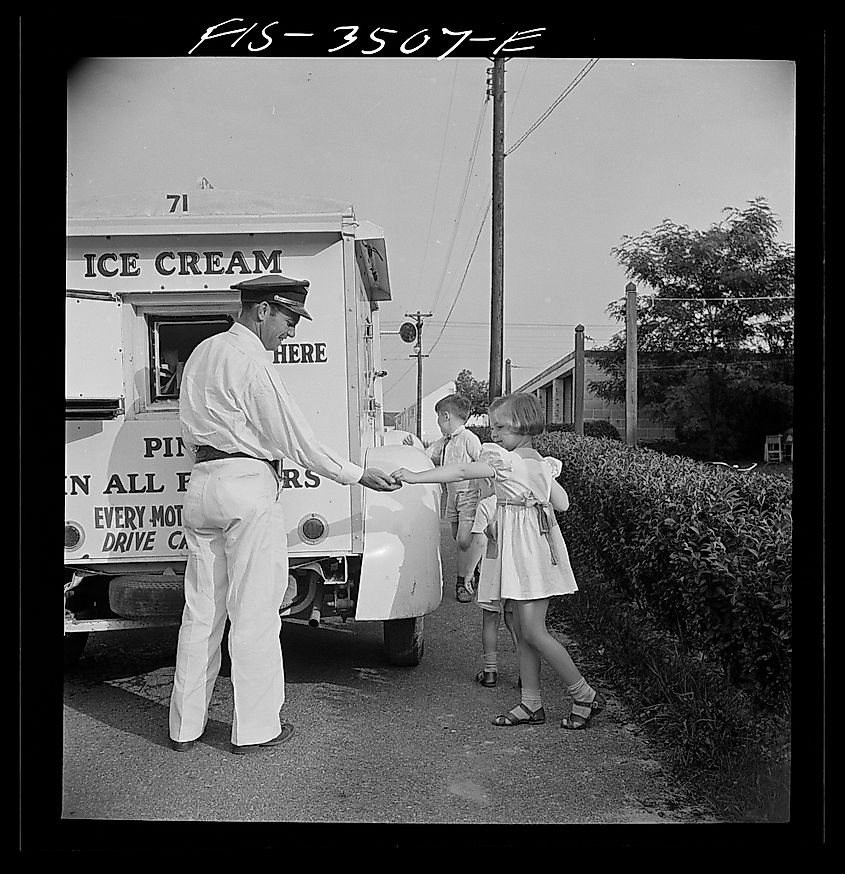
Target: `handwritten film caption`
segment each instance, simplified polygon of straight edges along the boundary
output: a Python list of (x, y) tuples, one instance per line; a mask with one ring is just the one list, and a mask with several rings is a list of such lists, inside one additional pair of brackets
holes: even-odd
[[(492, 52), (492, 56), (533, 51), (536, 45), (523, 45), (525, 41), (538, 39), (546, 28), (540, 27), (524, 30), (517, 30), (503, 39), (499, 36), (473, 35), (473, 30), (453, 31), (444, 27), (432, 35), (427, 28), (423, 28), (405, 37), (395, 29), (380, 26), (362, 35), (358, 25), (346, 25), (332, 28), (331, 33), (342, 37), (343, 41), (327, 50), (329, 54), (341, 52), (355, 46), (363, 56), (374, 56), (384, 51), (397, 48), (402, 55), (413, 55), (428, 45), (433, 38), (437, 41), (436, 45), (450, 43), (442, 53), (435, 56), (435, 60), (443, 60), (465, 43), (497, 43)], [(231, 18), (207, 28), (198, 41), (189, 51), (189, 56), (206, 42), (231, 36), (236, 36), (229, 48), (235, 49), (249, 34), (264, 41), (254, 44), (252, 36), (242, 47), (253, 53), (260, 53), (270, 48), (275, 37), (290, 40), (309, 39), (321, 39), (325, 36), (314, 32), (286, 32), (271, 34), (269, 29), (278, 27), (280, 21), (273, 21), (266, 24), (255, 34), (260, 22), (254, 22), (247, 26), (222, 31), (227, 25), (245, 22), (240, 18)]]

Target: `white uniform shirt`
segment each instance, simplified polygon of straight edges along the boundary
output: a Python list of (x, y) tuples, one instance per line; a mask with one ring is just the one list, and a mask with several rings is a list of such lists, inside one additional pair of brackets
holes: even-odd
[(181, 384), (179, 405), (183, 440), (192, 452), (201, 444), (229, 453), (242, 452), (254, 457), (267, 460), (284, 458), (337, 482), (347, 485), (357, 483), (363, 475), (363, 468), (341, 457), (321, 443), (283, 383), (257, 334), (236, 322), (229, 330), (206, 339), (195, 348), (185, 365)]

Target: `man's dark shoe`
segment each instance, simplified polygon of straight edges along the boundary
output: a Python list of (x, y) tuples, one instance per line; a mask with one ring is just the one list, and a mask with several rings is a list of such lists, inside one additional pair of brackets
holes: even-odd
[(277, 747), (285, 742), (291, 737), (294, 732), (294, 727), (289, 724), (283, 723), (280, 734), (274, 738), (263, 743), (247, 745), (231, 745), (232, 753), (241, 755), (259, 752)]
[(195, 740), (180, 742), (170, 739), (170, 745), (172, 750), (179, 752), (186, 752), (192, 749), (197, 741)]

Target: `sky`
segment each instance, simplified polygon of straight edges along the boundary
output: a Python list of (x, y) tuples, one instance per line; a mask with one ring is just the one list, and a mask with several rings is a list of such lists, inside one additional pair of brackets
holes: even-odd
[[(300, 57), (88, 58), (73, 67), (67, 81), (67, 179), (69, 204), (96, 195), (194, 189), (202, 176), (216, 188), (318, 196), (352, 203), (357, 217), (384, 228), (393, 298), (380, 306), (382, 331), (395, 331), (411, 312), (432, 313), (423, 330), (423, 395), (430, 393), (467, 368), (477, 379), (488, 379), (491, 284), (491, 217), (484, 218), (492, 192), (492, 101), (486, 97), (489, 60), (482, 57)], [(703, 231), (724, 218), (723, 210), (763, 196), (781, 221), (780, 241), (794, 244), (796, 66), (789, 60), (620, 59), (514, 57), (505, 63), (505, 157), (504, 232), (504, 358), (510, 359), (513, 390), (574, 349), (574, 327), (584, 324), (586, 350), (602, 345), (624, 327), (607, 316), (607, 304), (622, 297), (628, 279), (610, 249), (667, 219)], [(384, 334), (384, 409), (396, 412), (416, 402), (416, 360), (398, 335)]]

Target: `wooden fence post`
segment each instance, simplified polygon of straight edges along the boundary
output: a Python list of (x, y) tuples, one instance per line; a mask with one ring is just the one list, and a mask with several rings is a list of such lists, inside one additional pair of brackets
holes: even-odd
[(573, 386), (574, 420), (574, 433), (582, 437), (584, 433), (584, 325), (578, 324), (575, 329), (574, 381)]
[(626, 405), (626, 444), (637, 446), (637, 300), (636, 285), (629, 282), (626, 286), (626, 389), (625, 393)]

